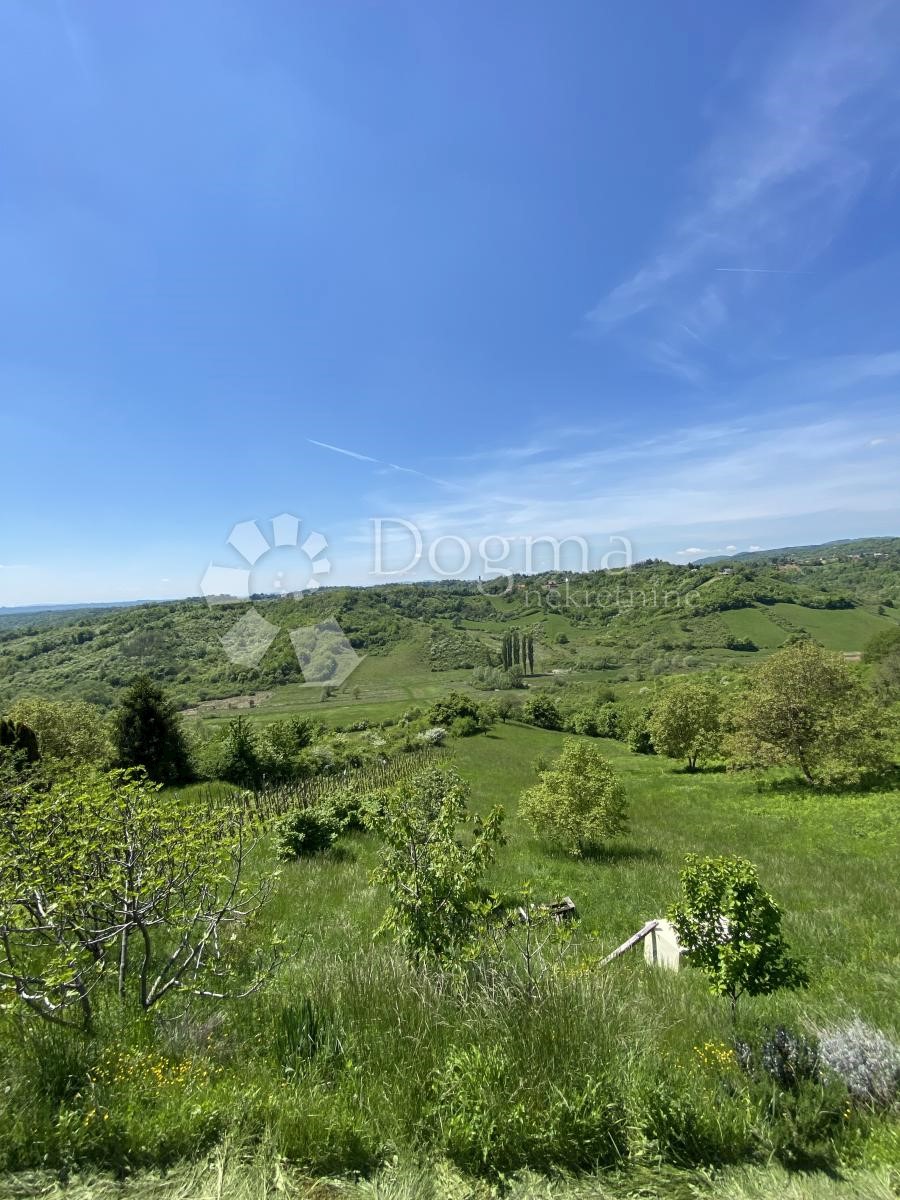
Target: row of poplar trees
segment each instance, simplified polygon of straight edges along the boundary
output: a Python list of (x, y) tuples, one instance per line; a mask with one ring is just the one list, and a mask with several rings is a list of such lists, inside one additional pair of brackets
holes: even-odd
[(514, 666), (521, 666), (523, 673), (534, 675), (534, 642), (532, 633), (520, 633), (517, 628), (503, 636), (501, 647), (501, 658), (503, 670), (508, 670)]

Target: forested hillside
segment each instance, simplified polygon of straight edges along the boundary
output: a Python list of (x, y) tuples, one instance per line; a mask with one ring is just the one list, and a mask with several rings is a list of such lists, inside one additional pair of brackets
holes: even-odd
[(166, 685), (182, 705), (304, 681), (287, 631), (334, 617), (360, 655), (382, 656), (403, 652), (405, 671), (439, 672), (500, 665), (503, 633), (520, 627), (533, 635), (539, 670), (599, 673), (612, 682), (744, 661), (768, 653), (794, 636), (809, 636), (831, 649), (858, 654), (871, 636), (900, 622), (900, 539), (867, 539), (857, 542), (770, 553), (764, 560), (680, 565), (651, 560), (629, 569), (566, 576), (558, 572), (481, 584), (469, 581), (326, 589), (297, 598), (254, 598), (254, 608), (285, 633), (276, 639), (258, 668), (245, 669), (230, 662), (220, 641), (248, 609), (244, 604), (209, 605), (198, 599), (120, 608), (98, 608), (0, 616), (0, 702), (28, 695), (76, 696), (107, 706), (136, 674), (145, 672)]

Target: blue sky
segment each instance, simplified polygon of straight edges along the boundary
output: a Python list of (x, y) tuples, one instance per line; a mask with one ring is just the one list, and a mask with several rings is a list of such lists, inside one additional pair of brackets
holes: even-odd
[(0, 439), (0, 604), (195, 595), (208, 562), (237, 562), (225, 541), (234, 523), (290, 512), (327, 536), (334, 581), (372, 581), (371, 518), (403, 519), (422, 532), (421, 575), (436, 539), (510, 538), (584, 536), (599, 557), (624, 535), (638, 556), (695, 557), (704, 552), (900, 532), (900, 5), (888, 3), (710, 5), (685, 3), (313, 4), (282, 0), (121, 5), (113, 0), (7, 0), (0, 8)]

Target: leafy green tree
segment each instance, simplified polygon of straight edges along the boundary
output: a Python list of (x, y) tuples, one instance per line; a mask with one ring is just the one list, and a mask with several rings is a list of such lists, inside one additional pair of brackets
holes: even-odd
[(151, 780), (164, 784), (174, 784), (191, 778), (191, 769), (187, 744), (175, 706), (160, 687), (147, 676), (140, 676), (128, 689), (115, 716), (113, 738), (117, 764), (122, 768), (143, 767)]
[(101, 995), (113, 987), (119, 998), (149, 1010), (168, 996), (194, 994), (223, 998), (256, 990), (268, 975), (276, 957), (271, 948), (247, 952), (246, 936), (272, 884), (245, 885), (244, 869), (248, 848), (235, 812), (212, 813), (148, 780), (140, 769), (101, 774), (87, 772), (31, 793), (26, 804), (0, 810), (0, 993), (54, 1023), (91, 1032)]
[(755, 866), (746, 859), (728, 856), (703, 858), (690, 854), (681, 875), (681, 899), (670, 909), (669, 916), (681, 944), (690, 954), (689, 963), (707, 972), (712, 992), (729, 998), (733, 1016), (741, 995), (764, 995), (783, 988), (793, 989), (805, 986), (808, 981), (802, 966), (790, 956), (781, 927), (781, 912), (773, 899), (760, 885)]
[(527, 722), (542, 728), (557, 730), (561, 729), (563, 724), (562, 717), (558, 706), (551, 696), (541, 693), (537, 693), (526, 700), (522, 708), (522, 718)]
[(26, 724), (13, 718), (0, 718), (0, 749), (13, 765), (26, 767), (37, 762), (40, 757), (37, 737), (33, 729)]
[(674, 680), (667, 686), (654, 705), (649, 722), (649, 731), (657, 751), (671, 758), (686, 759), (688, 771), (694, 771), (699, 760), (713, 758), (719, 750), (721, 728), (719, 691), (713, 684), (702, 679), (683, 677)]
[(534, 641), (533, 634), (529, 633), (527, 637), (527, 670), (529, 674), (534, 675), (534, 663), (535, 659), (534, 652)]
[(28, 698), (17, 701), (10, 710), (9, 717), (13, 720), (29, 726), (35, 733), (41, 757), (46, 762), (51, 760), (79, 766), (93, 764), (101, 767), (110, 765), (114, 752), (108, 716), (98, 706), (82, 701), (53, 701), (37, 698)]
[(525, 791), (520, 800), (520, 813), (535, 832), (559, 844), (571, 854), (580, 855), (622, 833), (627, 827), (625, 789), (609, 762), (595, 746), (576, 738), (565, 738), (561, 755), (554, 763), (540, 772), (538, 783)]
[(780, 649), (750, 674), (747, 685), (738, 696), (732, 712), (731, 756), (736, 763), (757, 766), (784, 764), (797, 766), (807, 781), (814, 784), (853, 783), (867, 773), (885, 769), (890, 743), (885, 715), (844, 660), (807, 640)]
[(256, 732), (249, 719), (241, 715), (228, 722), (221, 736), (220, 753), (218, 764), (218, 777), (242, 787), (252, 789), (259, 788), (262, 784), (265, 772)]
[(463, 718), (471, 718), (477, 725), (480, 730), (487, 728), (491, 724), (493, 717), (489, 708), (468, 695), (458, 692), (451, 692), (445, 697), (434, 702), (426, 712), (426, 722), (432, 726), (441, 726), (449, 728), (457, 720)]
[(866, 644), (863, 653), (863, 660), (868, 663), (878, 663), (891, 654), (900, 653), (900, 625), (882, 630), (872, 636)]
[(429, 767), (388, 790), (372, 823), (383, 839), (382, 859), (372, 878), (388, 888), (391, 902), (378, 932), (391, 931), (413, 960), (447, 962), (468, 951), (472, 947), (483, 912), (480, 889), (483, 873), (494, 860), (497, 846), (502, 844), (503, 809), (495, 808), (484, 820), (468, 811), (469, 786), (456, 774)]
[(302, 752), (308, 748), (314, 740), (315, 732), (313, 722), (307, 718), (293, 717), (272, 722), (263, 727), (258, 740), (257, 763), (249, 762), (249, 775), (256, 777), (261, 773), (271, 781), (287, 780), (305, 773), (305, 761)]
[(621, 709), (619, 713), (619, 736), (628, 746), (633, 753), (652, 755), (657, 753), (650, 729), (650, 720), (652, 713), (652, 708), (644, 702), (632, 702)]
[(900, 697), (900, 650), (894, 650), (879, 660), (872, 679), (872, 686), (877, 696), (882, 700), (890, 704)]

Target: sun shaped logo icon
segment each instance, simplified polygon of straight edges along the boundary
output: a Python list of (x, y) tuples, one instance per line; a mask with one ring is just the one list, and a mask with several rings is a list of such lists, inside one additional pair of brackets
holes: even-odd
[[(256, 668), (282, 630), (267, 619), (252, 605), (252, 597), (259, 594), (297, 596), (321, 586), (321, 578), (331, 571), (331, 563), (326, 553), (328, 541), (320, 532), (312, 531), (301, 540), (301, 520), (286, 512), (272, 519), (272, 540), (266, 537), (257, 521), (242, 521), (233, 527), (227, 541), (248, 565), (240, 567), (209, 563), (201, 582), (201, 592), (209, 605), (242, 602), (252, 606), (220, 640), (230, 661), (244, 667)], [(306, 685), (341, 684), (361, 661), (335, 619), (330, 619), (313, 625), (296, 628), (288, 631)], [(274, 556), (278, 566), (267, 576), (263, 575), (266, 556)], [(298, 578), (295, 568), (298, 558), (308, 564), (302, 578)]]

